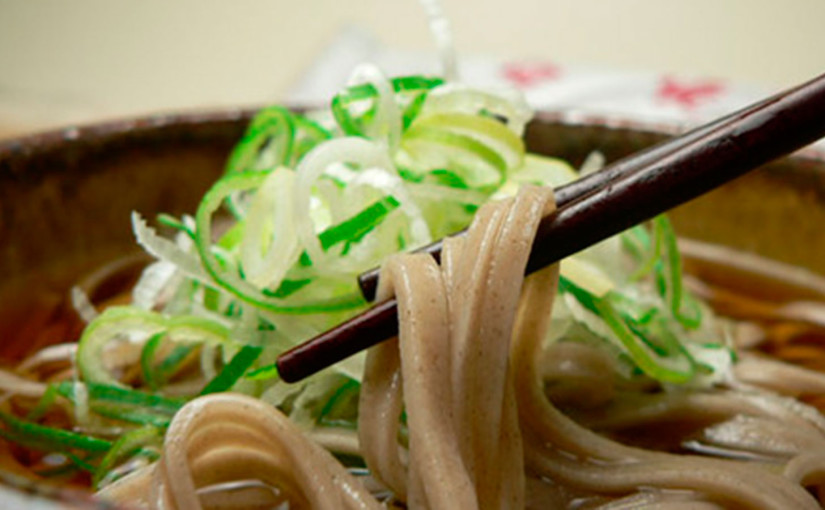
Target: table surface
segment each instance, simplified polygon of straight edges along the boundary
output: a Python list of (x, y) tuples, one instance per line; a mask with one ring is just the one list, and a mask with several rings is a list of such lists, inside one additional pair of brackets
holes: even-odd
[[(0, 0), (0, 137), (70, 124), (143, 113), (220, 106), (231, 106), (283, 100), (309, 65), (344, 28), (355, 25), (373, 33), (384, 44), (402, 49), (425, 50), (434, 48), (424, 13), (416, 0), (290, 0), (121, 0)], [(534, 58), (615, 68), (706, 76), (782, 88), (825, 71), (824, 1), (813, 0), (444, 0), (444, 9), (452, 24), (459, 53), (529, 59)]]

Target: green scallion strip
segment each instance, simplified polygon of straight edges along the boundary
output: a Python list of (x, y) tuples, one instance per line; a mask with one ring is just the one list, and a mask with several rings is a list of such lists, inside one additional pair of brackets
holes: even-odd
[(93, 473), (92, 484), (97, 490), (101, 481), (116, 465), (133, 456), (140, 450), (148, 446), (155, 447), (160, 447), (163, 440), (162, 436), (158, 429), (154, 427), (148, 426), (127, 432), (116, 441), (102, 459)]
[(294, 120), (296, 127), (296, 135), (293, 147), (292, 159), (288, 166), (293, 167), (302, 159), (304, 155), (320, 143), (324, 141), (332, 138), (332, 134), (316, 122), (301, 116), (295, 116)]
[[(317, 417), (316, 422), (325, 425), (352, 427), (356, 426), (356, 413), (358, 394), (360, 387), (360, 383), (352, 379), (347, 379), (327, 401)], [(346, 419), (340, 415), (349, 411), (353, 414)]]
[(586, 309), (595, 314), (598, 314), (599, 309), (596, 303), (598, 299), (597, 297), (576, 285), (569, 279), (563, 276), (559, 276), (559, 291), (569, 293)]
[(185, 345), (177, 345), (173, 348), (171, 353), (160, 362), (154, 369), (156, 380), (161, 384), (165, 384), (174, 373), (179, 369), (181, 364), (196, 348), (196, 346), (183, 344)]
[(399, 176), (406, 181), (417, 183), (423, 182), (425, 178), (426, 174), (421, 172), (414, 171), (408, 168), (399, 165), (398, 170)]
[(686, 329), (697, 329), (701, 326), (702, 320), (702, 309), (698, 300), (694, 296), (687, 292), (684, 292), (677, 319)]
[(660, 381), (678, 384), (682, 384), (691, 380), (695, 372), (694, 367), (687, 359), (658, 356), (636, 335), (615, 311), (612, 307), (602, 302), (597, 302), (599, 315), (618, 338), (640, 369), (648, 375)]
[[(688, 382), (693, 376), (695, 372), (695, 367), (690, 358), (686, 357), (682, 348), (677, 352), (655, 350), (644, 335), (637, 334), (642, 332), (636, 325), (628, 324), (625, 317), (616, 309), (608, 298), (599, 298), (579, 287), (567, 278), (560, 277), (559, 288), (561, 292), (567, 292), (574, 296), (579, 303), (588, 310), (597, 315), (609, 328), (621, 343), (632, 359), (635, 365), (648, 375), (660, 381), (679, 384)], [(661, 357), (657, 351), (669, 354)]]
[(220, 207), (225, 198), (235, 192), (245, 191), (259, 187), (267, 176), (259, 172), (241, 172), (222, 177), (206, 194), (199, 205), (196, 215), (196, 237), (195, 244), (204, 267), (209, 275), (217, 284), (236, 297), (259, 308), (277, 313), (294, 314), (308, 314), (347, 310), (363, 306), (364, 301), (359, 292), (306, 303), (284, 304), (268, 296), (241, 277), (237, 272), (227, 271), (222, 268), (214, 247), (211, 243), (212, 227), (212, 216)]
[(610, 293), (605, 297), (611, 301), (612, 305), (626, 317), (626, 320), (631, 321), (635, 324), (640, 325), (645, 325), (649, 323), (655, 318), (660, 315), (660, 311), (654, 306), (640, 305), (637, 300), (632, 299), (619, 292), (614, 292)]
[(434, 127), (414, 125), (410, 129), (405, 137), (409, 140), (415, 139), (443, 145), (450, 149), (459, 149), (467, 151), (498, 171), (501, 175), (501, 181), (503, 181), (507, 166), (506, 162), (500, 154), (485, 144), (469, 136)]
[(651, 334), (650, 329), (627, 318), (623, 315), (619, 314), (630, 331), (651, 350), (658, 356), (663, 357), (669, 356), (674, 354), (673, 345), (668, 342), (663, 342), (660, 336)]
[(239, 245), (243, 238), (246, 225), (244, 221), (238, 221), (225, 232), (217, 242), (217, 246), (226, 250), (231, 250)]
[(446, 169), (438, 169), (430, 172), (427, 175), (432, 177), (438, 185), (459, 189), (469, 189), (467, 182), (456, 173)]
[(84, 381), (101, 383), (113, 386), (126, 387), (114, 378), (102, 365), (103, 353), (106, 345), (124, 331), (139, 332), (145, 334), (146, 338), (165, 330), (171, 339), (184, 337), (188, 343), (208, 343), (214, 345), (224, 345), (229, 342), (229, 331), (224, 325), (202, 317), (183, 315), (169, 317), (158, 313), (126, 306), (114, 306), (107, 309), (87, 326), (78, 344), (77, 365)]
[(272, 106), (259, 111), (252, 120), (245, 134), (230, 155), (227, 165), (226, 173), (234, 173), (249, 170), (261, 169), (258, 165), (262, 150), (266, 149), (272, 151), (272, 144), (276, 145), (272, 159), (266, 167), (267, 169), (276, 167), (289, 161), (295, 136), (294, 114), (285, 108), (278, 106)]
[(299, 267), (310, 267), (314, 264), (313, 263), (306, 251), (303, 251), (299, 257), (298, 263)]
[(405, 131), (411, 126), (413, 122), (418, 116), (427, 98), (427, 93), (423, 93), (416, 96), (404, 109), (402, 113), (402, 129)]
[(221, 302), (221, 292), (214, 287), (209, 285), (205, 285), (203, 289), (203, 299), (204, 307), (209, 310), (217, 312), (219, 310)]
[(92, 402), (97, 401), (121, 404), (128, 404), (151, 409), (171, 416), (185, 404), (186, 400), (181, 398), (171, 398), (147, 393), (127, 388), (91, 382), (80, 383), (64, 382), (57, 386), (59, 393), (70, 400), (75, 401), (75, 384), (85, 384), (89, 398)]
[(429, 90), (444, 83), (444, 79), (439, 77), (431, 77), (419, 75), (413, 75), (401, 77), (393, 78), (391, 82), (395, 91), (399, 92), (424, 89)]
[(297, 280), (287, 279), (282, 280), (278, 288), (274, 291), (269, 291), (265, 289), (263, 292), (267, 295), (271, 295), (273, 297), (283, 299), (303, 288), (314, 280), (310, 278)]
[(237, 382), (258, 358), (263, 350), (263, 348), (258, 346), (252, 346), (246, 345), (238, 353), (233, 356), (229, 363), (225, 365), (221, 371), (210, 381), (207, 384), (199, 394), (202, 395), (227, 391)]
[(321, 246), (325, 251), (337, 244), (343, 242), (357, 242), (381, 223), (388, 214), (401, 204), (392, 196), (386, 196), (367, 207), (352, 217), (338, 224), (328, 228), (318, 235)]
[(625, 242), (625, 247), (631, 247), (631, 253), (634, 253), (640, 261), (639, 265), (633, 272), (630, 277), (630, 281), (636, 281), (652, 273), (661, 259), (661, 251), (662, 247), (659, 235), (659, 230), (654, 227), (654, 237), (652, 240), (646, 228), (642, 225), (638, 225), (627, 231), (622, 237)]
[(159, 387), (159, 383), (155, 377), (155, 371), (152, 365), (154, 360), (156, 350), (160, 346), (163, 339), (166, 335), (166, 331), (161, 331), (151, 336), (146, 342), (141, 352), (140, 364), (144, 381), (150, 389), (154, 391)]
[(272, 364), (250, 371), (245, 375), (245, 379), (253, 380), (256, 381), (274, 379), (280, 377), (278, 371), (277, 364)]
[(93, 404), (89, 408), (97, 414), (104, 417), (116, 420), (143, 426), (151, 426), (161, 428), (167, 428), (171, 421), (172, 417), (167, 414), (157, 413), (150, 410), (143, 410), (129, 405), (107, 404)]
[(371, 104), (369, 108), (358, 117), (354, 117), (349, 111), (347, 107), (349, 102), (340, 95), (334, 97), (331, 103), (331, 111), (336, 122), (344, 135), (365, 137), (365, 124), (373, 117), (377, 107), (375, 103)]
[(645, 261), (646, 255), (650, 248), (650, 236), (643, 224), (638, 224), (626, 230), (620, 234), (620, 240), (623, 247), (637, 262)]
[[(411, 76), (397, 77), (390, 80), (393, 89), (395, 93), (429, 90), (444, 83), (443, 78), (416, 75)], [(341, 95), (348, 101), (365, 99), (375, 97), (377, 93), (373, 85), (369, 83), (348, 87)]]
[(683, 286), (681, 256), (678, 249), (677, 238), (671, 224), (665, 215), (660, 215), (654, 221), (659, 231), (665, 257), (666, 278), (669, 290), (666, 296), (671, 308), (673, 315), (682, 326), (689, 329), (697, 329), (701, 323), (701, 317), (698, 306), (688, 306), (689, 312), (694, 315), (689, 315), (683, 311), (683, 307), (690, 298)]
[(54, 384), (50, 384), (33, 409), (27, 414), (26, 419), (28, 421), (34, 422), (40, 419), (54, 403), (59, 393), (56, 386)]
[[(344, 134), (351, 136), (365, 136), (366, 126), (375, 115), (377, 106), (374, 101), (378, 94), (371, 82), (347, 88), (333, 98), (330, 108), (337, 123)], [(442, 79), (420, 76), (399, 77), (389, 80), (396, 95), (396, 101), (400, 101), (400, 96), (416, 93), (402, 112), (403, 129), (407, 129), (419, 113), (429, 90), (444, 83)], [(354, 116), (350, 111), (350, 107), (353, 103), (368, 100), (373, 102), (360, 113)]]
[(191, 228), (182, 221), (175, 217), (165, 213), (160, 213), (157, 217), (158, 223), (164, 226), (183, 232), (188, 236), (194, 240), (194, 233)]
[(70, 452), (65, 452), (66, 456), (74, 466), (88, 472), (93, 472), (94, 466), (88, 461), (99, 456), (99, 453), (90, 454), (83, 458)]
[(504, 124), (491, 118), (463, 113), (437, 113), (424, 117), (417, 123), (415, 127), (429, 127), (442, 129), (457, 133), (475, 133), (503, 145), (505, 149), (519, 159), (515, 163), (518, 167), (523, 160), (523, 156), (525, 152), (524, 140)]
[(0, 413), (0, 421), (7, 427), (1, 433), (12, 440), (43, 451), (58, 451), (65, 452), (72, 449), (93, 452), (104, 452), (109, 450), (113, 444), (109, 441), (65, 430), (24, 421), (5, 413)]

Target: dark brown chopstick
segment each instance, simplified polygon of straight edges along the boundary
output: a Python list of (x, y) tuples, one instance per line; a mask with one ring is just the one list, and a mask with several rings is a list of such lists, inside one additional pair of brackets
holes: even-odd
[[(636, 171), (667, 155), (683, 148), (692, 143), (709, 136), (718, 130), (740, 120), (758, 110), (781, 99), (791, 92), (810, 84), (808, 83), (781, 92), (712, 121), (678, 136), (670, 138), (652, 146), (614, 162), (602, 170), (584, 176), (555, 190), (556, 205), (561, 208), (567, 204), (578, 200), (613, 181)], [(374, 301), (380, 268), (374, 268), (359, 275), (358, 280), (362, 295), (369, 301)], [(426, 246), (416, 249), (415, 252), (429, 252), (439, 263), (442, 242), (439, 240)]]
[[(587, 186), (594, 187), (571, 198), (541, 222), (525, 272), (528, 274), (715, 188), (761, 165), (809, 144), (825, 135), (825, 74), (806, 83), (679, 137), (668, 146), (643, 153), (642, 164), (626, 159), (605, 168)], [(357, 317), (282, 354), (277, 361), (279, 375), (286, 381), (296, 381), (397, 334), (397, 310), (395, 301), (390, 300), (378, 304)]]

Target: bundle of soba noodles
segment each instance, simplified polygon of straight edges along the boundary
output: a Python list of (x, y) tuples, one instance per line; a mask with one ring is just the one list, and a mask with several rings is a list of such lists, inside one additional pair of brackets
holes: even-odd
[[(159, 216), (164, 236), (136, 212), (132, 221), (138, 242), (156, 259), (113, 303), (94, 302), (82, 285), (71, 293), (75, 308), (88, 323), (80, 336), (37, 352), (19, 366), (0, 373), (2, 468), (39, 479), (93, 487), (101, 499), (141, 508), (474, 508), (598, 508), (681, 507), (816, 508), (825, 467), (825, 417), (806, 403), (825, 393), (825, 375), (759, 356), (759, 347), (783, 341), (788, 353), (799, 338), (825, 338), (808, 305), (784, 314), (748, 315), (746, 326), (720, 317), (687, 290), (675, 235), (665, 217), (634, 228), (525, 280), (522, 275), (538, 219), (553, 208), (551, 189), (578, 176), (565, 162), (526, 152), (521, 136), (531, 114), (521, 97), (509, 91), (482, 90), (419, 75), (389, 79), (365, 65), (326, 110), (301, 115), (277, 106), (258, 113), (228, 160), (226, 174), (208, 191), (193, 216)], [(355, 275), (383, 264), (379, 296), (399, 298), (400, 337), (292, 386), (279, 380), (273, 362), (279, 353), (365, 309)], [(468, 226), (468, 234), (447, 240), (440, 267), (426, 255), (396, 255)], [(726, 291), (693, 281), (691, 285), (718, 304)], [(117, 281), (117, 263), (90, 278), (95, 282)]]

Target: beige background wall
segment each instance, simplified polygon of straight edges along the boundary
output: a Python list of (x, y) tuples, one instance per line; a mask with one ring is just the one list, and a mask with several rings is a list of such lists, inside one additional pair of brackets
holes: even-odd
[[(424, 13), (414, 0), (0, 0), (0, 134), (141, 112), (259, 102), (281, 98), (306, 67), (343, 26), (356, 24), (375, 33), (379, 39), (398, 48), (432, 49)], [(632, 69), (677, 72), (751, 81), (781, 87), (825, 71), (825, 0), (443, 0), (460, 52), (524, 58), (543, 58)]]

